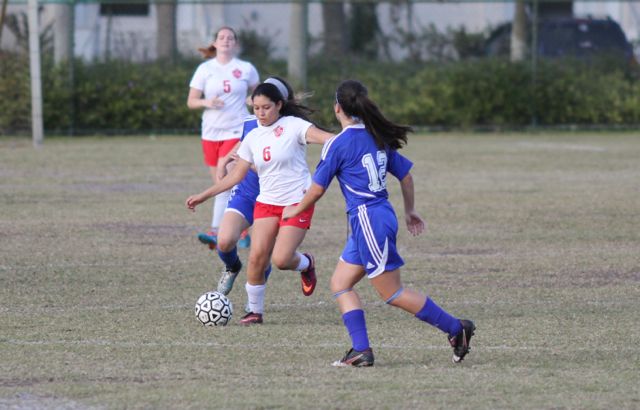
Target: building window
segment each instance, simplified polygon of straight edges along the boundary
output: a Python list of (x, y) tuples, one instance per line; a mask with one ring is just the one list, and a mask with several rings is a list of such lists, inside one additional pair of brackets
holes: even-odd
[(100, 3), (100, 15), (103, 16), (149, 16), (149, 3), (140, 3)]

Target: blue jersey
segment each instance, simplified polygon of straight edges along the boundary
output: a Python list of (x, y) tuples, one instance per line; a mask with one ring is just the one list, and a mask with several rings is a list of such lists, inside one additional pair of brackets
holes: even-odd
[[(241, 191), (243, 195), (251, 198), (255, 201), (259, 193), (259, 178), (256, 172), (251, 169), (249, 169), (248, 173), (242, 181), (238, 184), (236, 189)], [(249, 132), (254, 129), (258, 127), (258, 123), (255, 116), (249, 116), (245, 118), (241, 140), (242, 141)]]
[(357, 124), (346, 128), (340, 133), (325, 143), (320, 160), (313, 177), (313, 181), (326, 189), (330, 184), (334, 176), (338, 179), (346, 204), (346, 213), (352, 213), (361, 205), (371, 206), (388, 201), (388, 193), (386, 187), (386, 177), (389, 172), (401, 181), (408, 173), (413, 164), (410, 160), (400, 154), (394, 149), (387, 147), (381, 149), (376, 146), (373, 136), (366, 130), (363, 124)]

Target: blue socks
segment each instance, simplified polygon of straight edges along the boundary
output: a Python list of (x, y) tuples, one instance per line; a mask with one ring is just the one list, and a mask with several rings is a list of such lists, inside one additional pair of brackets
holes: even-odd
[(356, 309), (345, 313), (342, 315), (343, 321), (349, 333), (352, 343), (353, 350), (364, 351), (370, 347), (369, 342), (364, 315), (364, 311), (360, 309)]
[(264, 273), (265, 279), (265, 284), (268, 279), (272, 271), (272, 266), (270, 263)]
[[(242, 264), (238, 255), (236, 246), (231, 251), (227, 252), (223, 252), (218, 249), (218, 255), (225, 265), (226, 268), (233, 272), (237, 272), (242, 268)], [(265, 282), (271, 274), (272, 268), (270, 263), (265, 271)]]
[(223, 262), (228, 270), (232, 272), (238, 272), (241, 268), (242, 265), (237, 252), (237, 247), (234, 247), (231, 251), (227, 252), (223, 252), (218, 249), (218, 254), (220, 258)]
[(441, 308), (429, 298), (427, 298), (426, 302), (422, 309), (415, 315), (417, 318), (434, 326), (452, 337), (460, 333), (462, 329), (459, 319), (452, 316), (447, 312)]

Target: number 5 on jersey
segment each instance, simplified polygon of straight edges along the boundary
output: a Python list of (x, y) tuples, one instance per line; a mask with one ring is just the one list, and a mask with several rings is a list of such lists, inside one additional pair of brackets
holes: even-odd
[(231, 85), (230, 80), (224, 80), (223, 83), (223, 89), (224, 93), (230, 93), (231, 91)]

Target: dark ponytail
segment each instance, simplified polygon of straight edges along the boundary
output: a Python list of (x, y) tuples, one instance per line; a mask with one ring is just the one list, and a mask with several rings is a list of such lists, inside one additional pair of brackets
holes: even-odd
[(363, 84), (355, 80), (346, 80), (339, 85), (336, 92), (336, 99), (346, 114), (359, 120), (365, 125), (365, 127), (373, 136), (377, 146), (382, 149), (387, 146), (393, 149), (398, 149), (407, 143), (407, 133), (413, 131), (411, 127), (397, 124), (390, 121), (382, 114), (377, 106), (368, 96), (368, 90)]
[(313, 123), (308, 117), (313, 113), (313, 110), (296, 101), (292, 88), (283, 78), (272, 76), (266, 80), (275, 79), (281, 83), (286, 88), (288, 96), (285, 97), (275, 84), (264, 82), (258, 85), (251, 95), (252, 100), (259, 95), (265, 96), (275, 103), (282, 102), (282, 106), (279, 112), (281, 116), (294, 116)]

